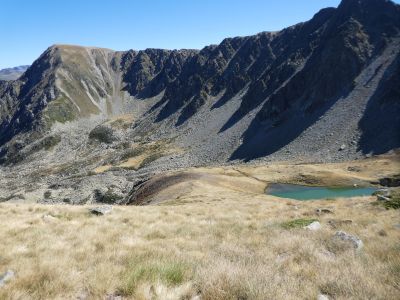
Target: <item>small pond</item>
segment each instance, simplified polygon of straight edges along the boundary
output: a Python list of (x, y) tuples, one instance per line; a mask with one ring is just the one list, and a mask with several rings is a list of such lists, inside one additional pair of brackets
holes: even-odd
[(265, 191), (267, 195), (272, 195), (278, 197), (293, 199), (298, 200), (306, 200), (329, 199), (344, 197), (367, 196), (372, 195), (372, 193), (377, 189), (372, 187), (316, 187), (299, 185), (289, 184), (270, 184)]

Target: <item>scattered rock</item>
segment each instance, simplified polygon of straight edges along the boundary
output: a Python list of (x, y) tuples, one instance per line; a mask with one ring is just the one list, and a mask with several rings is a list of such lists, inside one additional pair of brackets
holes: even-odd
[(357, 166), (349, 166), (347, 169), (348, 171), (353, 172), (360, 172), (362, 171), (361, 167)]
[(390, 201), (391, 199), (382, 195), (377, 194), (379, 195), (377, 195), (377, 200), (380, 201)]
[(377, 190), (374, 193), (374, 195), (379, 195), (383, 196), (388, 197), (391, 195), (391, 191), (387, 188), (381, 188)]
[(346, 145), (344, 144), (342, 144), (339, 149), (339, 151), (342, 151), (346, 149)]
[(343, 225), (347, 225), (352, 224), (353, 221), (351, 220), (329, 220), (328, 223), (331, 227), (335, 229)]
[(315, 213), (319, 215), (324, 214), (333, 214), (333, 211), (329, 209), (319, 208), (315, 210)]
[(317, 231), (317, 230), (321, 229), (321, 224), (317, 221), (315, 221), (310, 224), (306, 226), (305, 225), (305, 229), (313, 231)]
[(339, 239), (342, 241), (350, 243), (356, 250), (359, 250), (363, 248), (363, 244), (362, 240), (358, 238), (359, 237), (347, 233), (343, 231), (339, 231), (335, 233), (334, 237), (335, 239)]
[(10, 270), (9, 270), (4, 273), (0, 275), (0, 287), (3, 287), (4, 285), (15, 277), (15, 275), (14, 271)]
[(328, 296), (327, 296), (323, 294), (319, 294), (317, 298), (317, 300), (329, 300)]
[(95, 207), (88, 210), (93, 214), (98, 215), (105, 215), (111, 212), (113, 208), (109, 205), (105, 206)]

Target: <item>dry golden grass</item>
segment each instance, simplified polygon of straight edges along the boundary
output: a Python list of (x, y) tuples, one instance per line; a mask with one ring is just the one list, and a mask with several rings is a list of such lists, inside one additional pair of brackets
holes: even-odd
[[(111, 214), (99, 217), (90, 215), (85, 206), (45, 205), (0, 203), (0, 274), (10, 268), (16, 272), (16, 278), (0, 289), (0, 299), (103, 299), (108, 295), (121, 295), (127, 299), (190, 299), (198, 295), (203, 299), (315, 299), (320, 292), (334, 299), (398, 299), (400, 295), (400, 229), (393, 225), (400, 223), (399, 210), (388, 210), (371, 204), (375, 197), (300, 202), (280, 199), (262, 194), (257, 179), (241, 178), (237, 171), (224, 169), (197, 170), (203, 173), (207, 172), (213, 176), (177, 185), (186, 191), (173, 199), (173, 186), (166, 190), (171, 200), (158, 205), (139, 207), (115, 207)], [(358, 253), (331, 238), (338, 229), (361, 237), (365, 247)], [(313, 232), (300, 228), (283, 229), (282, 223), (300, 218), (318, 219), (323, 226), (321, 230)], [(328, 222), (332, 220), (352, 220), (333, 229)], [(334, 214), (318, 215), (314, 212), (318, 208), (330, 208)], [(253, 192), (245, 189), (245, 181), (253, 188)], [(226, 176), (237, 177), (231, 185)], [(56, 218), (43, 218), (49, 214)]]
[(147, 164), (161, 157), (168, 155), (172, 153), (181, 153), (183, 150), (173, 145), (168, 142), (160, 142), (158, 143), (152, 142), (145, 144), (136, 144), (126, 150), (125, 157), (120, 161), (118, 161), (113, 164), (107, 164), (99, 166), (93, 169), (93, 173), (98, 174), (106, 172), (113, 168), (113, 167), (130, 169), (137, 170), (141, 168)]

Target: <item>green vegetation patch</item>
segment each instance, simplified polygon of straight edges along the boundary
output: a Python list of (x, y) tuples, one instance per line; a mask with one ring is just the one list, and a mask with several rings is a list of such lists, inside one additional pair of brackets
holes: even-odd
[(373, 205), (378, 206), (382, 206), (387, 209), (400, 209), (400, 189), (394, 189), (396, 190), (391, 190), (391, 194), (386, 198), (390, 199), (386, 201), (379, 201), (379, 200), (372, 203)]
[(305, 219), (301, 218), (303, 219), (297, 219), (281, 223), (281, 227), (282, 227), (285, 229), (304, 228), (303, 227), (307, 226), (313, 222), (318, 221), (317, 219)]
[(93, 140), (97, 140), (98, 142), (103, 143), (110, 144), (116, 141), (116, 136), (115, 138), (113, 130), (109, 127), (102, 125), (98, 125), (100, 126), (96, 126), (89, 134), (89, 139)]
[(390, 200), (388, 201), (380, 201), (385, 208), (388, 209), (400, 209), (400, 190), (393, 190), (390, 196), (389, 197)]
[(135, 259), (131, 261), (127, 270), (123, 275), (122, 283), (118, 290), (119, 294), (126, 296), (134, 295), (137, 288), (141, 283), (155, 283), (159, 281), (169, 286), (176, 286), (181, 284), (188, 279), (189, 273), (189, 268), (187, 264), (181, 261), (169, 260), (163, 260), (157, 259), (149, 261), (139, 261)]
[(144, 167), (148, 165), (154, 161), (164, 156), (164, 154), (159, 152), (155, 152), (157, 153), (153, 153), (147, 157), (143, 160), (139, 167), (139, 169)]
[(98, 189), (94, 190), (96, 201), (102, 203), (110, 204), (114, 204), (123, 199), (124, 197), (114, 192), (113, 189), (109, 189), (104, 193)]
[(50, 102), (47, 107), (45, 111), (45, 118), (48, 122), (48, 126), (51, 127), (55, 122), (63, 123), (74, 120), (78, 116), (79, 112), (72, 102), (67, 98), (62, 96), (55, 100)]

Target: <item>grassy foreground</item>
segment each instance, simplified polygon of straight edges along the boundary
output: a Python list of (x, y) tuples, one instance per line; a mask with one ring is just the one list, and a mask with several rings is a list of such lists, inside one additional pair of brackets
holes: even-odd
[[(219, 185), (213, 180), (200, 180), (179, 184), (165, 194), (170, 195), (176, 190), (186, 191), (177, 198), (151, 206), (116, 207), (107, 216), (93, 216), (88, 213), (88, 207), (59, 205), (51, 206), (21, 203), (0, 203), (0, 274), (9, 269), (15, 271), (16, 277), (0, 289), (0, 299), (116, 299), (120, 296), (124, 299), (316, 299), (321, 292), (333, 299), (397, 299), (400, 295), (400, 215), (399, 210), (388, 210), (379, 205), (372, 205), (376, 197), (301, 202), (278, 199), (259, 192), (256, 180), (247, 191), (237, 183), (234, 188), (221, 179)], [(364, 243), (364, 249), (357, 251), (332, 238), (338, 229), (358, 236)], [(308, 231), (297, 225), (316, 218), (323, 225), (319, 231)], [(334, 213), (318, 214), (317, 208), (327, 208)], [(215, 175), (218, 170), (208, 170)]]

